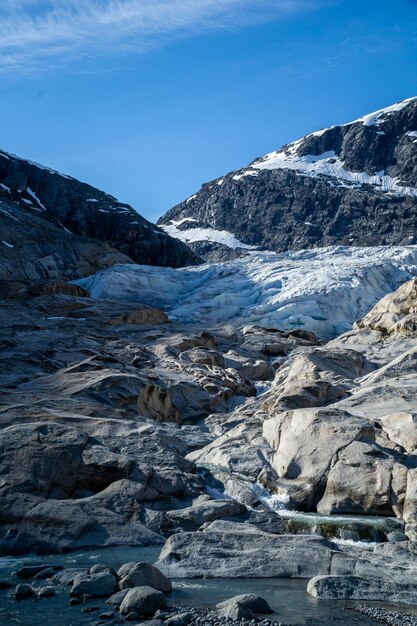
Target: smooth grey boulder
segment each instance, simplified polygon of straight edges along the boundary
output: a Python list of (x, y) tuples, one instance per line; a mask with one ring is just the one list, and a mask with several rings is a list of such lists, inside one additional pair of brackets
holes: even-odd
[(394, 531), (387, 534), (387, 540), (392, 543), (397, 543), (404, 542), (408, 540), (407, 536), (403, 533), (398, 531)]
[(254, 613), (258, 613), (265, 614), (273, 613), (273, 611), (265, 599), (255, 594), (242, 594), (221, 602), (216, 605), (216, 609), (222, 609), (232, 604), (239, 603), (240, 605), (249, 609)]
[(405, 496), (405, 488), (407, 481), (407, 468), (404, 464), (396, 462), (395, 457), (380, 446), (366, 441), (354, 441), (339, 452), (335, 463), (328, 473), (326, 487), (323, 497), (317, 504), (317, 512), (326, 514), (351, 513), (374, 515), (390, 515), (401, 512)]
[(117, 577), (120, 579), (125, 577), (129, 572), (137, 563), (138, 562), (127, 562), (129, 563), (125, 563), (122, 565), (120, 567), (117, 571)]
[(106, 604), (108, 604), (115, 607), (119, 607), (123, 600), (126, 596), (129, 590), (130, 589), (126, 589), (117, 592), (111, 596), (106, 600)]
[(169, 593), (172, 589), (172, 584), (158, 568), (151, 564), (143, 562), (138, 562), (129, 571), (120, 581), (119, 586), (121, 590), (128, 588), (147, 586), (151, 587), (164, 593)]
[(413, 604), (417, 603), (417, 584), (404, 582), (398, 583), (383, 577), (379, 578), (365, 578), (357, 576), (348, 575), (334, 576), (316, 576), (309, 581), (307, 587), (307, 592), (314, 597), (322, 599), (348, 599)]
[(168, 536), (176, 532), (188, 532), (195, 531), (207, 522), (211, 522), (219, 518), (239, 515), (247, 511), (246, 506), (230, 498), (228, 499), (209, 499), (203, 502), (199, 502), (191, 506), (176, 510), (165, 512), (158, 512), (148, 525), (149, 528), (166, 536)]
[(139, 616), (153, 616), (158, 609), (164, 609), (167, 605), (166, 599), (163, 593), (149, 586), (133, 587), (127, 593), (120, 606), (120, 613), (123, 615), (128, 615), (132, 612), (136, 612)]
[(347, 557), (331, 542), (321, 537), (310, 535), (276, 535), (262, 532), (254, 528), (249, 532), (245, 532), (245, 527), (241, 530), (238, 526), (247, 526), (230, 523), (230, 532), (210, 530), (194, 533), (184, 533), (173, 535), (167, 540), (161, 552), (157, 565), (167, 576), (183, 578), (206, 576), (216, 578), (228, 577), (233, 578), (282, 577), (309, 578), (318, 574), (328, 574), (335, 556), (342, 561)]
[(253, 614), (251, 610), (247, 607), (236, 601), (232, 601), (227, 604), (223, 606), (218, 609), (218, 613), (221, 618), (225, 618), (227, 620), (250, 620), (253, 618)]
[(89, 574), (95, 574), (104, 572), (108, 572), (113, 573), (109, 567), (104, 564), (96, 564), (89, 569)]
[(59, 572), (54, 576), (53, 581), (55, 584), (64, 585), (72, 585), (75, 579), (76, 578), (81, 575), (88, 575), (88, 570), (81, 568), (67, 568), (64, 570)]
[[(417, 280), (415, 278), (401, 285), (396, 291), (388, 294), (380, 300), (375, 305), (362, 320), (357, 321), (354, 327), (359, 328), (366, 328), (380, 331), (389, 334), (401, 334), (415, 336), (416, 332), (415, 325), (417, 319), (415, 315), (417, 298)], [(412, 324), (406, 324), (401, 327), (400, 322), (404, 319), (412, 315)]]
[(117, 588), (117, 582), (115, 577), (109, 572), (101, 572), (96, 574), (81, 574), (75, 578), (70, 593), (71, 596), (79, 597), (84, 595), (89, 596), (100, 597), (109, 596), (115, 592)]
[(56, 571), (53, 567), (49, 567), (37, 573), (34, 577), (35, 580), (44, 580), (52, 577), (55, 575)]

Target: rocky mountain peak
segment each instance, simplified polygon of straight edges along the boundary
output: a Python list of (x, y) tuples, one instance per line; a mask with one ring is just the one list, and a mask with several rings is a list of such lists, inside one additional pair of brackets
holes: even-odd
[[(158, 223), (170, 234), (178, 237), (207, 256), (236, 254), (236, 250), (254, 247), (276, 251), (338, 244), (349, 245), (374, 245), (414, 243), (416, 237), (417, 197), (417, 98), (410, 98), (349, 123), (319, 130), (255, 160), (248, 166), (202, 186), (200, 191), (165, 214)], [(207, 250), (207, 241), (212, 243)]]

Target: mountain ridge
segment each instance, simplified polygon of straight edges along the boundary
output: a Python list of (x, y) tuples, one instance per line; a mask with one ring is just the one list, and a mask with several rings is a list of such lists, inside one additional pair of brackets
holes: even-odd
[(0, 150), (0, 280), (30, 282), (60, 278), (68, 280), (87, 275), (116, 263), (137, 263), (176, 267), (199, 263), (199, 258), (184, 243), (172, 238), (159, 228), (144, 218), (129, 205), (118, 201), (112, 196), (85, 183), (44, 166)]
[[(335, 125), (309, 134), (253, 161), (248, 165), (203, 185), (198, 192), (166, 213), (158, 222), (168, 233), (187, 242), (196, 250), (207, 248), (207, 240), (213, 244), (206, 257), (221, 249), (226, 257), (229, 250), (253, 246), (277, 252), (330, 245), (387, 245), (415, 243), (417, 231), (417, 161), (417, 98), (413, 97), (342, 125)], [(228, 244), (226, 233), (235, 239), (233, 245)]]

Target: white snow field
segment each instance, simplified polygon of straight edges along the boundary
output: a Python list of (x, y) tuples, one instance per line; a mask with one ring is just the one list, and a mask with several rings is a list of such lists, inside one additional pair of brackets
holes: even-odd
[(86, 278), (74, 282), (87, 290), (91, 297), (122, 300), (151, 305), (166, 310), (172, 320), (210, 324), (254, 325), (285, 330), (300, 328), (313, 331), (322, 339), (328, 339), (350, 329), (353, 322), (367, 313), (378, 300), (407, 280), (417, 275), (417, 246), (360, 248), (338, 246), (278, 254), (261, 252), (250, 252), (247, 257), (228, 262), (176, 269), (129, 264), (117, 265)]
[(256, 246), (245, 244), (236, 238), (233, 234), (225, 230), (219, 230), (207, 227), (204, 228), (200, 227), (192, 228), (184, 230), (180, 230), (178, 226), (184, 223), (192, 222), (196, 222), (196, 220), (192, 218), (184, 218), (178, 221), (172, 220), (169, 224), (160, 226), (167, 234), (184, 242), (187, 243), (199, 241), (208, 241), (222, 244), (232, 249), (240, 248), (247, 249), (256, 249)]

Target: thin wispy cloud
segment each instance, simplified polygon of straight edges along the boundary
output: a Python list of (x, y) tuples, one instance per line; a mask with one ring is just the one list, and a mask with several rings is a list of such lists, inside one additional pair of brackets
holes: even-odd
[(173, 37), (201, 34), (212, 31), (243, 28), (251, 24), (283, 18), (332, 4), (332, 0), (1, 0), (0, 15), (0, 71), (15, 70), (45, 69), (84, 59), (92, 59), (145, 52), (150, 47), (161, 45)]

